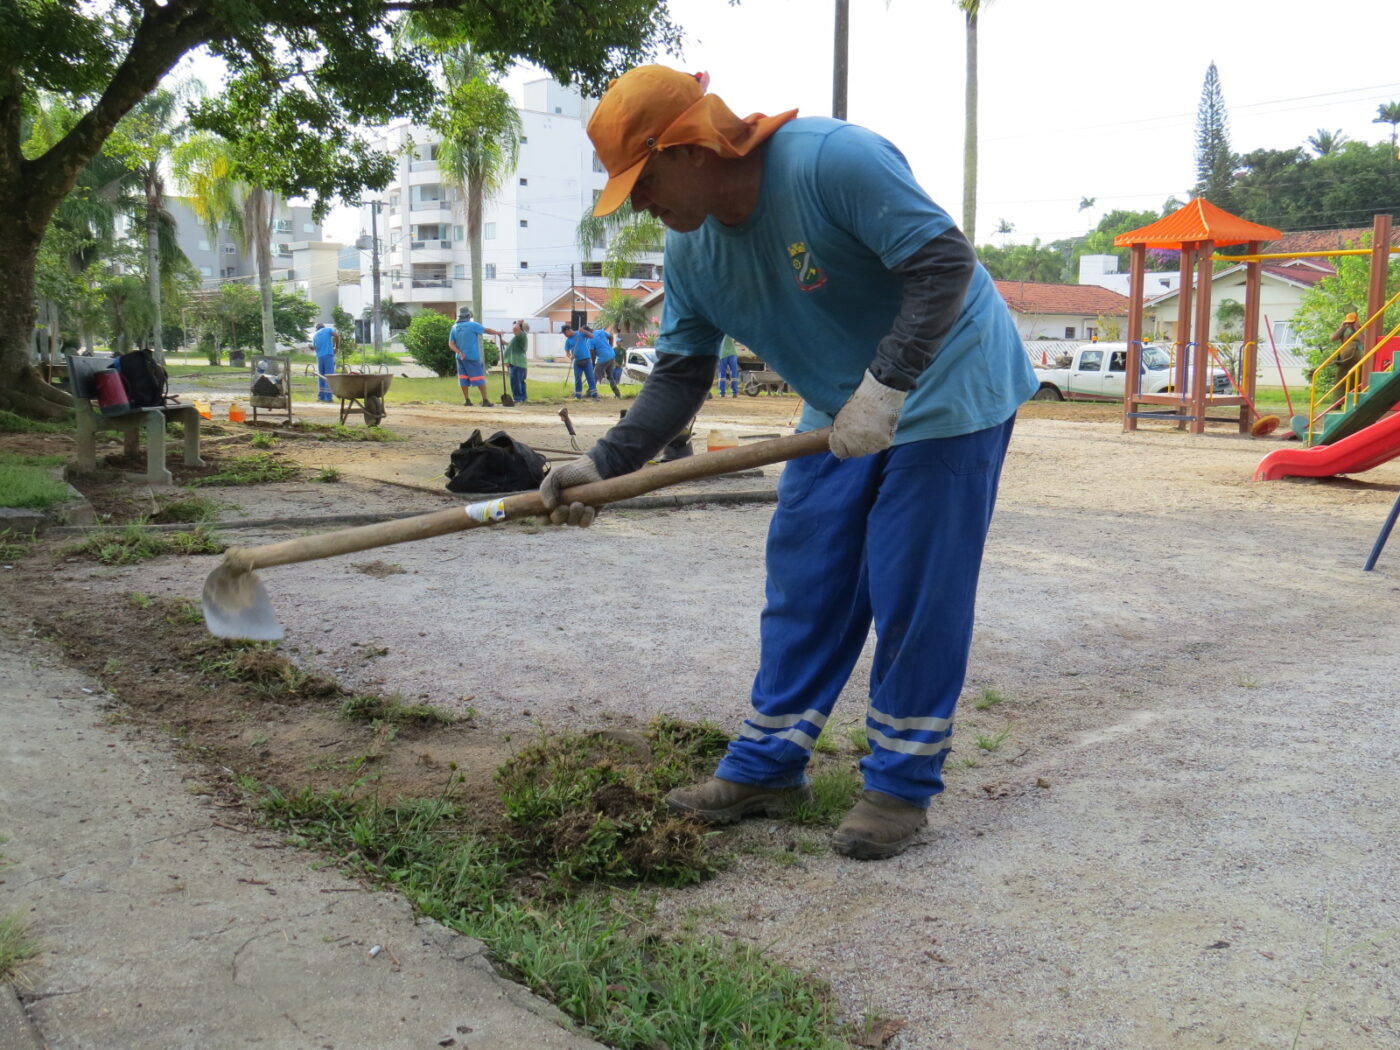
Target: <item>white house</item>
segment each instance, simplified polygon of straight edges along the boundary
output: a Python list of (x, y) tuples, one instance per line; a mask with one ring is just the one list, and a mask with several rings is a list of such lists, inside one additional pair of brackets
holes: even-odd
[(1120, 338), (1119, 332), (1127, 315), (1128, 297), (1096, 285), (1077, 285), (997, 280), (994, 284), (1011, 311), (1022, 341), (1051, 340), (1083, 340)]

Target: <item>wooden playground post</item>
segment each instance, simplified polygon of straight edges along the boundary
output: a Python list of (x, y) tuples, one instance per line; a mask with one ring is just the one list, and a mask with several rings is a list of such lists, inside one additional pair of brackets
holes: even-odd
[(1137, 305), (1129, 307), (1127, 331), (1128, 346), (1125, 381), (1124, 402), (1124, 431), (1133, 431), (1137, 429), (1137, 418), (1135, 412), (1135, 400), (1141, 392), (1141, 374), (1143, 319), (1141, 306), (1145, 284), (1145, 261), (1146, 245), (1139, 243), (1131, 246), (1129, 302)]
[[(1373, 220), (1373, 243), (1371, 248), (1367, 316), (1375, 318), (1362, 334), (1361, 355), (1368, 355), (1380, 340), (1384, 330), (1383, 319), (1380, 312), (1387, 298), (1386, 291), (1390, 253), (1390, 245), (1392, 226), (1392, 215), (1377, 213)], [(1373, 365), (1373, 359), (1367, 361), (1357, 381), (1364, 387)]]
[(1208, 366), (1210, 337), (1211, 313), (1213, 301), (1212, 288), (1214, 245), (1212, 241), (1203, 241), (1196, 246), (1197, 258), (1197, 280), (1194, 343), (1189, 380), (1189, 393), (1191, 422), (1190, 433), (1204, 434), (1207, 408), (1207, 380), (1211, 373)]
[[(1262, 279), (1261, 263), (1256, 259), (1251, 259), (1246, 265), (1244, 326), (1242, 336), (1243, 341), (1238, 368), (1238, 385), (1245, 398), (1251, 404), (1255, 401), (1256, 385), (1256, 361), (1258, 352), (1260, 303)], [(1240, 406), (1239, 432), (1243, 434), (1252, 432), (1251, 408), (1247, 404)], [(1262, 242), (1250, 240), (1247, 244), (1247, 254), (1251, 256), (1257, 255)]]

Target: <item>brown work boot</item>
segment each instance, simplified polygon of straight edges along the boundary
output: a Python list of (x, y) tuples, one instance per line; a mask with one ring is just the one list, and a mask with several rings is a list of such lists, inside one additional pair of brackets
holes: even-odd
[(673, 790), (666, 797), (666, 803), (673, 812), (693, 816), (709, 824), (730, 824), (748, 816), (782, 817), (788, 815), (798, 806), (811, 798), (810, 788), (805, 785), (776, 788), (737, 782), (712, 777), (696, 785)]
[(832, 837), (832, 845), (836, 852), (860, 860), (877, 860), (894, 856), (905, 850), (926, 823), (926, 810), (879, 791), (864, 790), (860, 798), (848, 813)]

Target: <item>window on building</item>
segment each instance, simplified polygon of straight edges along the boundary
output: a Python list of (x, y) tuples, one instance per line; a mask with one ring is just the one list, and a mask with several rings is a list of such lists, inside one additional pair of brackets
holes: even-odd
[(519, 264), (520, 269), (524, 270), (529, 268), (529, 265), (527, 261), (522, 260)]
[(207, 251), (211, 250), (210, 242), (206, 239), (201, 239), (198, 243), (199, 250), (203, 251)]
[(290, 244), (282, 241), (274, 246), (276, 255), (283, 256), (291, 256), (292, 253)]
[(496, 278), (496, 265), (493, 263), (486, 263), (484, 266), (484, 279), (493, 280)]
[(452, 241), (460, 242), (464, 240), (464, 227), (461, 225), (453, 225), (452, 230)]
[(519, 185), (523, 187), (528, 185), (528, 177), (521, 177), (519, 180)]
[(208, 266), (201, 266), (200, 269), (201, 275), (205, 278), (213, 278), (213, 268)]
[(455, 280), (461, 280), (465, 279), (465, 268), (464, 264), (454, 264), (454, 271), (453, 275)]
[(310, 221), (302, 224), (302, 233), (313, 234), (316, 232), (316, 225)]
[(603, 173), (605, 169), (596, 151), (593, 153), (592, 164), (592, 168), (594, 172)]
[(483, 225), (483, 239), (488, 240), (495, 239), (496, 235), (496, 224), (493, 222), (488, 222)]
[(526, 219), (520, 219), (519, 224), (520, 228), (527, 228), (530, 222)]
[(558, 106), (554, 106), (554, 114), (562, 114), (562, 107)]
[(528, 143), (528, 138), (522, 134), (519, 139), (519, 144), (523, 145)]
[(274, 233), (290, 234), (293, 229), (292, 221), (287, 219), (278, 219), (274, 221)]
[(1076, 330), (1073, 326), (1067, 326), (1064, 330), (1064, 338), (1069, 339), (1074, 339)]

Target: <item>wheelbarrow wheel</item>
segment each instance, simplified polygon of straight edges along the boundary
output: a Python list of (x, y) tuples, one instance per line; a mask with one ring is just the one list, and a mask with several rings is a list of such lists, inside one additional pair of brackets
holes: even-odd
[(744, 386), (744, 391), (747, 396), (756, 397), (760, 391), (761, 387), (758, 381), (751, 377), (746, 382)]
[(366, 426), (371, 427), (379, 426), (386, 414), (383, 397), (373, 395), (365, 398), (363, 416)]

